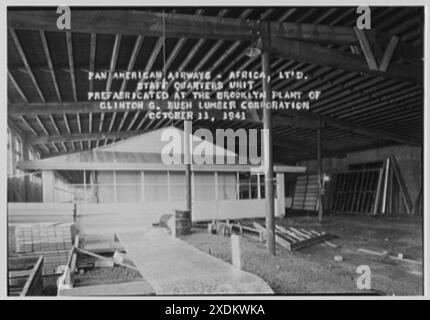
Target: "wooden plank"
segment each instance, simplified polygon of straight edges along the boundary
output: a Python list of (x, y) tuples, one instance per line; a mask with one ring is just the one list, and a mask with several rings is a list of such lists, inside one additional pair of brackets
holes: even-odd
[(327, 234), (321, 234), (323, 235), (312, 238), (308, 239), (298, 242), (292, 244), (291, 247), (292, 250), (296, 250), (324, 241), (331, 238), (331, 235)]
[(109, 261), (119, 265), (125, 267), (129, 268), (138, 272), (140, 272), (138, 268), (135, 267), (128, 264), (122, 263), (113, 259), (102, 256), (80, 248), (76, 248), (76, 251), (99, 259)]
[(41, 295), (42, 291), (43, 282), (42, 281), (42, 273), (43, 263), (44, 259), (43, 256), (40, 256), (37, 261), (33, 268), (32, 272), (28, 278), (27, 282), (25, 284), (20, 296), (24, 296)]

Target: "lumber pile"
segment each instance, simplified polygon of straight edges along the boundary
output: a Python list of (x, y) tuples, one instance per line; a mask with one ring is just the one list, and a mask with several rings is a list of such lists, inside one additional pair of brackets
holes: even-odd
[(35, 252), (68, 250), (72, 244), (72, 237), (74, 225), (73, 223), (59, 223), (51, 222), (49, 223), (23, 224), (17, 224), (14, 231), (15, 237), (15, 245), (17, 253), (24, 253)]
[[(275, 239), (278, 244), (290, 251), (294, 251), (318, 243), (323, 242), (327, 240), (332, 237), (330, 234), (323, 232), (318, 232), (314, 230), (308, 230), (301, 228), (297, 228), (291, 227), (287, 228), (277, 225), (276, 224), (275, 235)], [(258, 223), (254, 221), (253, 223), (254, 227), (262, 232), (266, 230), (265, 226)]]
[(56, 274), (57, 267), (66, 263), (67, 263), (69, 249), (71, 248), (73, 239), (75, 232), (73, 223), (44, 222), (46, 223), (22, 224), (17, 224), (13, 225), (13, 236), (8, 239), (14, 239), (14, 251), (22, 257), (44, 256), (44, 261), (42, 271), (43, 275), (49, 275)]

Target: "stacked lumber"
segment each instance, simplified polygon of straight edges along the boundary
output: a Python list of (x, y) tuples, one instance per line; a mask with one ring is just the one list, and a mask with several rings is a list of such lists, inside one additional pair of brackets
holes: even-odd
[[(294, 251), (311, 245), (325, 241), (332, 237), (330, 234), (323, 232), (318, 232), (314, 230), (307, 230), (302, 228), (298, 228), (290, 227), (287, 228), (277, 225), (275, 227), (275, 239), (278, 244), (290, 251)], [(265, 226), (260, 224), (256, 222), (253, 222), (254, 227), (260, 231), (265, 232)]]
[(72, 246), (72, 240), (75, 232), (73, 223), (45, 222), (46, 223), (23, 224), (15, 224), (14, 228), (15, 252), (23, 257), (44, 256), (44, 261), (42, 271), (43, 275), (49, 275), (56, 274), (58, 266), (63, 265), (67, 263), (69, 250)]
[(49, 251), (68, 250), (72, 246), (73, 223), (59, 223), (49, 222), (51, 223), (19, 224), (15, 225), (15, 236), (16, 252), (19, 253), (40, 252)]

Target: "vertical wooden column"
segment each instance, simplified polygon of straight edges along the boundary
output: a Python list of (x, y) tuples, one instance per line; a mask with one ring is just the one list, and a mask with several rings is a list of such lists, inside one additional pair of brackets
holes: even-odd
[(320, 223), (323, 221), (323, 178), (322, 157), (322, 148), (321, 133), (321, 129), (320, 127), (317, 131), (317, 146), (318, 178), (318, 202), (319, 200), (318, 207), (318, 219)]
[(192, 221), (192, 194), (191, 173), (191, 163), (192, 159), (191, 154), (191, 140), (190, 136), (192, 135), (192, 121), (184, 121), (184, 159), (185, 167), (186, 189), (186, 210), (190, 210), (191, 219)]
[[(275, 245), (275, 220), (274, 213), (275, 213), (273, 180), (273, 157), (272, 130), (272, 118), (271, 109), (267, 108), (263, 108), (264, 148), (265, 183), (265, 202), (266, 214), (267, 252), (272, 255), (275, 255), (276, 250)], [(272, 93), (270, 81), (271, 70), (270, 69), (270, 33), (269, 26), (267, 23), (264, 27), (263, 37), (262, 40), (263, 44), (262, 61), (262, 70), (264, 74), (263, 82), (264, 102), (266, 103), (270, 103), (272, 99)]]

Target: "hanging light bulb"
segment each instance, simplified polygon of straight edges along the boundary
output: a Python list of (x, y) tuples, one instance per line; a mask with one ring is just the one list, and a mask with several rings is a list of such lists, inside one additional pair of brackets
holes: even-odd
[(260, 51), (262, 50), (256, 47), (251, 47), (247, 49), (245, 53), (249, 58), (254, 58), (260, 55), (262, 51)]

